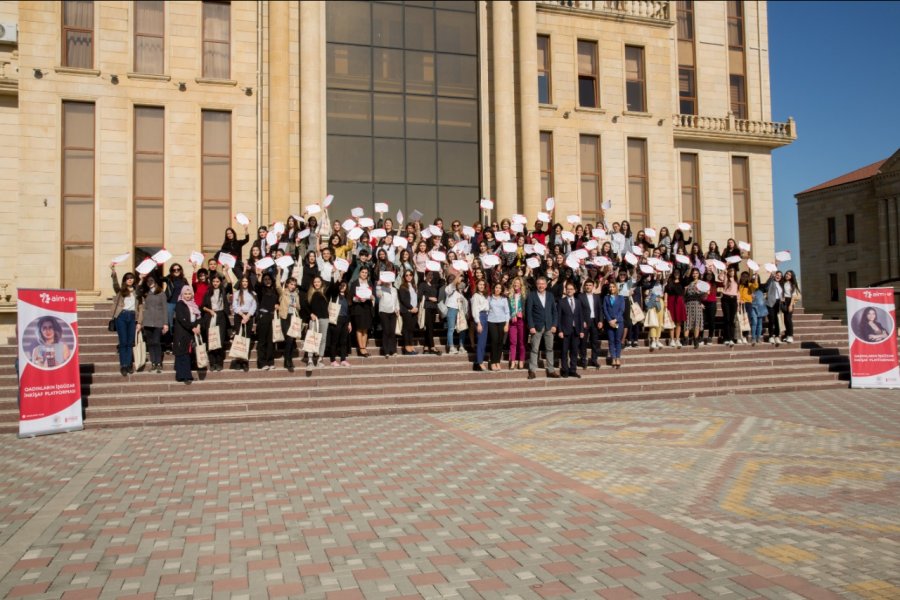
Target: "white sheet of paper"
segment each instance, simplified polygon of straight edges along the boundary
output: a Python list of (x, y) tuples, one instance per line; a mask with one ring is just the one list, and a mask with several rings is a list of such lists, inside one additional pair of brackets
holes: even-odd
[(469, 267), (468, 263), (464, 260), (454, 260), (452, 263), (452, 267), (456, 270), (462, 272), (468, 271)]
[(189, 257), (189, 262), (195, 265), (201, 265), (204, 261), (204, 255), (200, 252), (196, 251), (192, 251)]
[(431, 238), (433, 236), (431, 232), (428, 228), (424, 228), (426, 229), (421, 230), (421, 237), (426, 240)]
[(525, 244), (524, 247), (524, 252), (529, 255), (535, 253), (535, 248), (533, 244)]
[(708, 282), (704, 281), (700, 281), (697, 283), (697, 287), (701, 292), (706, 293), (708, 293), (710, 289), (710, 286)]
[(267, 269), (275, 264), (274, 260), (270, 257), (265, 257), (256, 262), (255, 267), (259, 269), (263, 270)]
[(608, 258), (604, 256), (601, 256), (594, 259), (594, 264), (600, 267), (606, 267), (612, 264)]
[(502, 244), (503, 252), (508, 253), (512, 253), (516, 252), (517, 245), (513, 242), (505, 242)]
[(542, 222), (545, 223), (549, 223), (550, 221), (550, 216), (548, 213), (544, 212), (539, 212), (537, 218), (537, 220)]
[(334, 268), (338, 271), (345, 273), (349, 270), (349, 262), (345, 259), (341, 258), (337, 258), (334, 262)]
[(684, 232), (693, 230), (690, 224), (685, 222), (679, 222), (676, 227), (678, 229)]
[(381, 271), (379, 275), (379, 281), (386, 283), (393, 283), (396, 279), (396, 274), (390, 271)]
[(278, 241), (279, 237), (275, 231), (269, 231), (266, 235), (265, 239), (268, 246), (271, 247), (275, 245)]
[(288, 255), (279, 258), (274, 261), (277, 266), (286, 271), (290, 267), (295, 263), (292, 257)]
[(545, 210), (548, 211), (552, 211), (555, 207), (555, 198), (553, 197), (548, 197), (545, 201)]
[(533, 248), (534, 246), (534, 251), (536, 254), (543, 255), (545, 254), (547, 249), (545, 245), (538, 242), (535, 242)]
[(722, 261), (716, 260), (712, 260), (711, 262), (713, 266), (714, 267), (718, 270), (722, 270), (726, 269), (726, 265)]
[(572, 269), (576, 270), (580, 268), (580, 262), (578, 258), (571, 253), (566, 259), (566, 265)]
[(465, 240), (461, 240), (453, 246), (453, 250), (458, 254), (468, 254), (471, 250), (471, 244)]
[(736, 255), (734, 256), (727, 257), (725, 262), (729, 264), (733, 264), (740, 263), (741, 261), (741, 257)]
[(428, 229), (434, 236), (438, 236), (443, 234), (443, 230), (439, 227), (436, 225), (430, 225)]
[(560, 234), (564, 240), (568, 242), (574, 242), (575, 238), (575, 236), (573, 232), (569, 231), (564, 231)]
[(527, 224), (527, 219), (524, 215), (518, 214), (514, 214), (511, 218), (511, 222), (514, 223)]
[(610, 210), (612, 207), (612, 203), (611, 199), (607, 199), (601, 204), (601, 208), (604, 210)]
[(282, 222), (278, 221), (273, 224), (273, 231), (275, 231), (279, 236), (284, 233), (285, 229), (285, 224)]
[(746, 252), (750, 252), (751, 250), (751, 246), (748, 242), (740, 241), (737, 243), (739, 249)]
[(120, 264), (125, 261), (125, 260), (131, 256), (131, 252), (128, 252), (115, 257), (111, 260), (111, 264), (116, 265)]
[(349, 231), (347, 235), (349, 239), (355, 241), (359, 240), (364, 231), (361, 227), (355, 227)]
[(644, 229), (644, 232), (647, 238), (653, 239), (657, 237), (657, 231), (653, 228), (649, 228), (649, 227)]
[(624, 243), (625, 239), (625, 238), (624, 234), (620, 233), (613, 233), (611, 236), (612, 240), (617, 243)]
[(606, 233), (604, 229), (600, 228), (593, 228), (592, 231), (592, 236), (599, 239), (605, 237)]
[(657, 264), (656, 269), (661, 272), (667, 272), (671, 270), (672, 266), (668, 263), (664, 261), (661, 261), (661, 262)]
[(334, 199), (334, 195), (330, 194), (328, 195), (327, 195), (323, 201), (323, 206), (326, 208), (330, 207), (330, 206)]
[(296, 237), (298, 240), (302, 240), (307, 238), (311, 235), (311, 230), (309, 229), (304, 229), (299, 231), (298, 230)]
[(788, 251), (780, 251), (775, 253), (775, 260), (778, 262), (787, 262), (791, 260), (791, 253)]
[(682, 264), (689, 265), (690, 265), (690, 260), (688, 256), (681, 254), (676, 254), (675, 257), (676, 261)]
[(396, 214), (396, 219), (399, 225), (402, 225), (404, 222), (404, 215), (402, 211), (403, 210), (398, 210)]
[(480, 206), (482, 210), (493, 210), (494, 206), (494, 204), (493, 200), (487, 199), (481, 199), (480, 202)]
[(375, 203), (374, 209), (376, 213), (384, 213), (388, 212), (389, 208), (387, 203), (383, 203), (379, 202), (380, 203)]
[(355, 295), (359, 298), (363, 300), (369, 300), (372, 296), (372, 291), (370, 287), (364, 287), (360, 286), (356, 288)]
[(772, 263), (766, 263), (765, 262), (764, 267), (769, 273), (773, 273), (777, 271), (778, 269), (776, 265)]
[(591, 239), (584, 243), (584, 248), (588, 250), (593, 250), (599, 247), (599, 243), (595, 240)]
[(226, 266), (233, 269), (236, 264), (236, 257), (232, 255), (224, 253), (220, 253), (218, 259), (219, 264)]
[(359, 218), (364, 216), (365, 212), (363, 208), (361, 207), (354, 207), (351, 211), (351, 216), (355, 218)]
[(524, 225), (521, 223), (512, 223), (510, 226), (510, 230), (516, 233), (523, 233), (524, 231)]
[(410, 221), (412, 222), (416, 222), (421, 220), (424, 215), (423, 213), (416, 209), (411, 212), (410, 217)]
[(541, 263), (540, 259), (536, 257), (531, 257), (526, 260), (526, 265), (532, 269), (535, 269), (539, 267)]
[(469, 238), (473, 237), (477, 234), (474, 228), (470, 226), (463, 226), (462, 231), (463, 231), (463, 235)]
[(306, 210), (307, 214), (311, 215), (315, 215), (316, 214), (321, 213), (321, 207), (317, 204), (309, 204), (311, 205), (307, 205)]
[(641, 264), (640, 267), (641, 272), (645, 274), (650, 274), (654, 273), (654, 269), (651, 265), (645, 264)]
[(584, 260), (588, 258), (589, 254), (587, 250), (582, 248), (574, 251), (571, 254), (575, 256), (580, 260)]
[(641, 246), (635, 245), (631, 247), (631, 252), (637, 255), (643, 255), (644, 251), (644, 250)]
[(624, 257), (626, 262), (627, 262), (631, 265), (636, 265), (638, 261), (638, 259), (634, 254), (630, 252), (626, 252), (625, 257)]
[(408, 241), (405, 237), (394, 237), (393, 243), (392, 241), (393, 246), (402, 249), (408, 248)]
[(500, 242), (506, 242), (510, 241), (511, 237), (510, 234), (504, 231), (499, 231), (495, 233), (495, 239)]
[(441, 266), (439, 262), (431, 260), (426, 262), (426, 270), (434, 272), (441, 272)]
[(368, 217), (360, 217), (358, 223), (358, 225), (363, 228), (374, 228), (375, 224), (373, 219)]
[(440, 251), (435, 250), (430, 253), (431, 258), (436, 261), (441, 262), (446, 261), (447, 257), (445, 253)]
[(496, 266), (500, 264), (500, 258), (493, 254), (488, 254), (481, 257), (481, 261), (484, 266), (488, 267), (492, 267)]
[(386, 230), (382, 228), (378, 228), (371, 231), (369, 236), (374, 239), (379, 239), (383, 238), (387, 235)]
[(161, 249), (151, 257), (157, 264), (162, 264), (164, 263), (172, 258), (172, 254), (165, 249)]
[(569, 215), (565, 218), (569, 224), (577, 224), (581, 222), (581, 216), (577, 215), (572, 214), (574, 215)]
[(347, 219), (342, 223), (342, 227), (345, 231), (349, 231), (356, 227), (356, 221), (353, 219)]
[(234, 217), (236, 222), (241, 225), (245, 226), (249, 225), (250, 221), (248, 217), (243, 213), (238, 212)]
[(145, 258), (136, 268), (136, 270), (139, 274), (146, 275), (153, 271), (157, 265), (152, 258)]
[(759, 270), (759, 266), (757, 262), (751, 259), (747, 259), (747, 265), (749, 269), (750, 269), (754, 272), (758, 272)]

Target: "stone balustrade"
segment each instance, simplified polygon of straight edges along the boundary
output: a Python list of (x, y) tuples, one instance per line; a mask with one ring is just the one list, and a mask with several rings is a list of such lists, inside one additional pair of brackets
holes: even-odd
[(738, 119), (730, 114), (725, 117), (719, 117), (684, 114), (674, 114), (672, 120), (675, 138), (721, 138), (726, 137), (730, 140), (775, 146), (779, 146), (788, 144), (797, 139), (796, 123), (792, 117), (786, 122), (773, 122)]
[(537, 4), (594, 11), (601, 14), (622, 17), (635, 17), (663, 21), (670, 21), (670, 2), (666, 0), (537, 0)]

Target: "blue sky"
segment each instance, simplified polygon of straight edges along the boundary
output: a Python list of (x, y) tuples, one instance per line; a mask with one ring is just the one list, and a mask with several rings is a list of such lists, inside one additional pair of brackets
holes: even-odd
[(776, 231), (776, 250), (790, 249), (794, 258), (789, 268), (800, 269), (795, 193), (889, 156), (900, 146), (900, 2), (803, 2), (769, 1), (768, 13), (772, 107), (773, 121), (786, 121), (790, 115), (797, 121), (798, 141), (773, 152), (773, 177)]

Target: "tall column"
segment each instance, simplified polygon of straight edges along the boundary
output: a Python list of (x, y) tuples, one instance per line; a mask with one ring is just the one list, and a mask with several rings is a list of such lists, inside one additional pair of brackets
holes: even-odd
[(521, 148), (522, 172), (522, 211), (530, 218), (543, 209), (541, 200), (539, 130), (538, 96), (537, 89), (536, 4), (535, 0), (521, 0), (516, 4), (518, 15), (518, 60), (520, 125), (519, 136)]
[(270, 221), (284, 220), (290, 211), (289, 197), (290, 193), (290, 125), (289, 120), (290, 86), (289, 3), (277, 1), (269, 3), (268, 27), (269, 31), (269, 160), (269, 200), (268, 213)]
[(322, 37), (325, 3), (308, 0), (302, 0), (300, 4), (300, 135), (301, 209), (308, 204), (319, 202), (322, 198), (324, 186), (321, 165), (326, 159), (324, 151), (325, 123), (321, 117), (326, 84), (324, 69), (324, 41)]
[(491, 3), (494, 96), (493, 103), (496, 197), (495, 205), (498, 217), (504, 217), (517, 212), (515, 105), (515, 93), (513, 79), (513, 39), (511, 5), (508, 0), (497, 0)]

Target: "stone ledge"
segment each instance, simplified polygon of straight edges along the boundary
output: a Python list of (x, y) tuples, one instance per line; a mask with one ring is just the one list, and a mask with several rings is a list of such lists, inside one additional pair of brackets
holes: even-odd
[(53, 70), (57, 73), (62, 74), (99, 77), (101, 73), (100, 70), (94, 69), (90, 69), (62, 66), (56, 66)]
[(602, 108), (598, 107), (585, 107), (577, 106), (574, 108), (575, 112), (582, 112), (592, 114), (596, 114), (601, 115), (606, 114), (606, 110)]
[(622, 112), (623, 116), (635, 117), (646, 118), (652, 118), (653, 114), (648, 112), (638, 111), (630, 111), (626, 110)]
[(162, 74), (150, 74), (129, 72), (125, 75), (130, 79), (153, 81), (158, 81), (167, 82), (171, 80), (171, 76)]
[(238, 82), (235, 80), (231, 80), (211, 78), (205, 78), (199, 77), (195, 78), (195, 82), (199, 84), (208, 85), (215, 85), (232, 87), (236, 86)]

